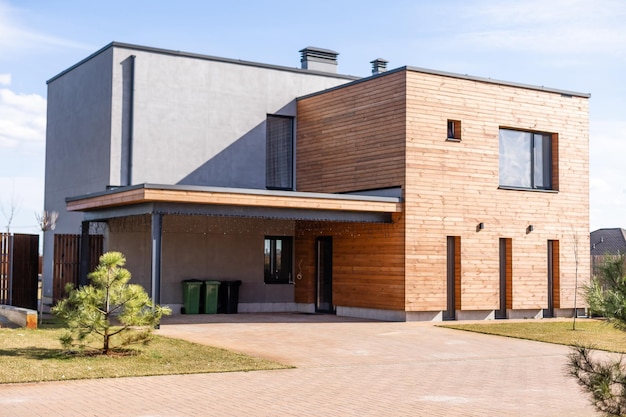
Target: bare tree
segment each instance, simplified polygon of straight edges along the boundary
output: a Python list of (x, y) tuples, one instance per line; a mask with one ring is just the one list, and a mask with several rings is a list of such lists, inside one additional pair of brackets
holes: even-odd
[(0, 205), (0, 209), (6, 221), (6, 234), (10, 233), (11, 225), (15, 217), (19, 211), (19, 204), (20, 203), (16, 202), (14, 184), (13, 187), (11, 197), (11, 201), (8, 207), (3, 204)]
[(577, 306), (578, 281), (578, 269), (579, 263), (578, 252), (579, 242), (578, 235), (576, 231), (574, 231), (573, 234), (574, 253), (575, 265), (575, 283), (574, 302), (573, 325), (573, 330), (576, 330)]
[(35, 211), (35, 216), (39, 227), (42, 232), (50, 231), (55, 229), (57, 220), (59, 215), (56, 211), (49, 212), (45, 209), (41, 214), (36, 212)]

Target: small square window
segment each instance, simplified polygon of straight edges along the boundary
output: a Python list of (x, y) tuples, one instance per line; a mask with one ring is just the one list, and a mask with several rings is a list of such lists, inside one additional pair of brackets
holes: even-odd
[(461, 121), (455, 120), (448, 120), (447, 123), (447, 140), (452, 141), (460, 141), (461, 139)]

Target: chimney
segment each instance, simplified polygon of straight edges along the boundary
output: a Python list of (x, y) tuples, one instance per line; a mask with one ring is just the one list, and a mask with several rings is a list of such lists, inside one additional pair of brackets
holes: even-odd
[(369, 62), (372, 64), (372, 74), (378, 74), (384, 72), (386, 72), (386, 68), (388, 61), (381, 58), (379, 58)]
[(301, 68), (304, 69), (333, 73), (337, 73), (337, 57), (339, 53), (331, 50), (313, 47), (310, 46), (299, 51), (301, 54)]

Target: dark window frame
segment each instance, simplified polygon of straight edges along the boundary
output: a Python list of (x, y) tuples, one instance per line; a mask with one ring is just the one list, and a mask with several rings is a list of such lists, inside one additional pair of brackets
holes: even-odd
[(459, 120), (447, 119), (447, 141), (461, 142), (461, 121)]
[(280, 284), (293, 284), (293, 237), (289, 236), (265, 236), (264, 241), (264, 283), (273, 285)]
[[(537, 191), (557, 191), (557, 179), (555, 175), (558, 173), (557, 161), (555, 159), (558, 150), (555, 149), (557, 141), (557, 135), (553, 133), (520, 129), (505, 127), (500, 127), (498, 132), (499, 146), (499, 188), (504, 189), (511, 189)], [(503, 166), (505, 156), (503, 148), (503, 131), (512, 132), (529, 135), (527, 154), (519, 155), (519, 160), (523, 163), (527, 163), (529, 167), (528, 172), (528, 177), (524, 176), (524, 180), (528, 182), (528, 185), (520, 183), (503, 183)], [(538, 184), (537, 177), (541, 173), (542, 182)], [(538, 154), (541, 158), (540, 164), (537, 164)], [(537, 144), (541, 144), (540, 151)], [(547, 173), (548, 179), (544, 179)], [(510, 176), (510, 173), (504, 173)]]

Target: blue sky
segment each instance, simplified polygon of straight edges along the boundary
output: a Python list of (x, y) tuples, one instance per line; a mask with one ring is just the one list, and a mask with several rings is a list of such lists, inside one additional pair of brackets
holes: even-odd
[(622, 0), (459, 0), (419, 1), (321, 0), (306, 2), (276, 0), (262, 1), (203, 1), (181, 0), (174, 2), (113, 0), (99, 1), (0, 0), (0, 229), (4, 231), (12, 211), (11, 231), (19, 233), (38, 232), (35, 214), (43, 209), (46, 91), (46, 81), (112, 41), (295, 67), (299, 67), (299, 50), (307, 46), (328, 48), (340, 52), (338, 72), (360, 76), (370, 75), (370, 61), (380, 57), (389, 61), (388, 69), (407, 65), (593, 94), (590, 103), (590, 214), (591, 230), (606, 227), (626, 227), (626, 2)]

